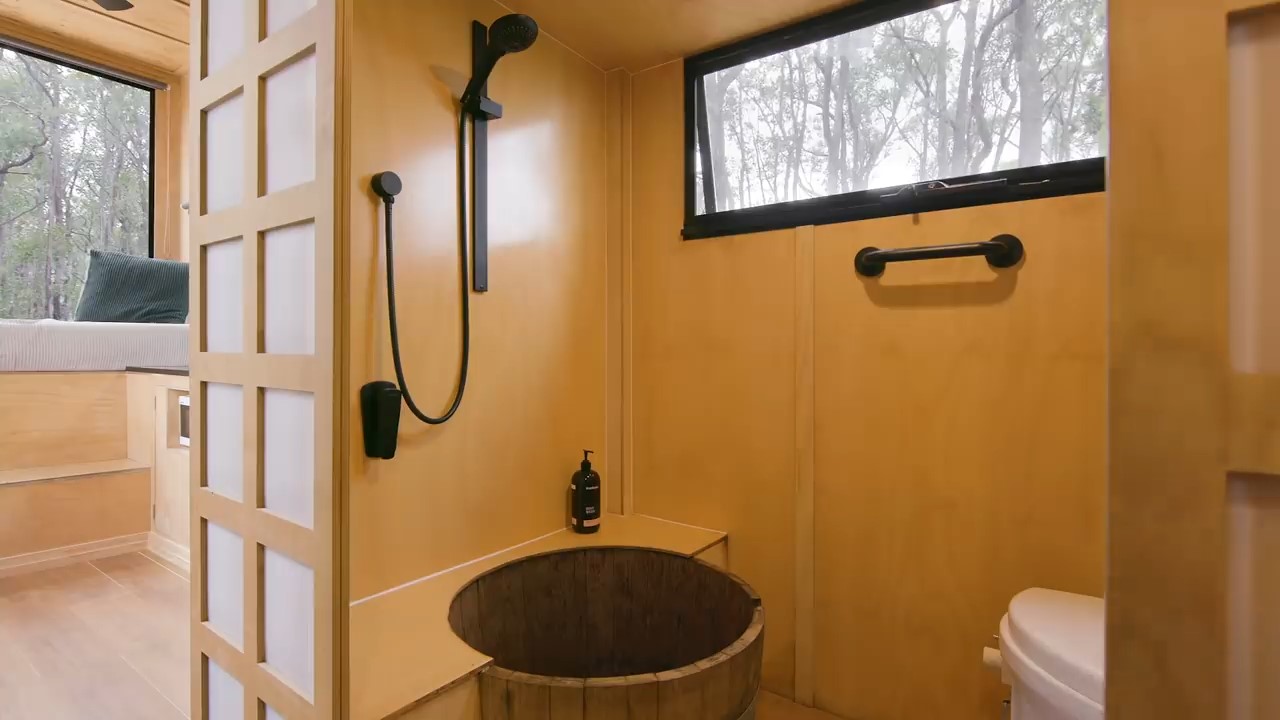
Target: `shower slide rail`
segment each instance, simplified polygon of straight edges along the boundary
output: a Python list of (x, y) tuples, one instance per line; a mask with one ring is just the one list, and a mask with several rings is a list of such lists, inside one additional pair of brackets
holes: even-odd
[(865, 247), (856, 254), (854, 264), (858, 274), (867, 277), (877, 277), (884, 273), (887, 263), (962, 257), (984, 256), (991, 267), (1000, 269), (1014, 267), (1024, 258), (1024, 249), (1020, 239), (1013, 235), (1003, 234), (993, 237), (990, 241), (897, 249), (882, 249), (874, 247)]

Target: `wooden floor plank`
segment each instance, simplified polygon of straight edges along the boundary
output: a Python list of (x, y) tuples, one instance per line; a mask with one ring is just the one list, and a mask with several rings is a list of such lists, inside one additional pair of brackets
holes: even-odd
[(132, 554), (0, 579), (0, 720), (175, 720), (189, 716), (187, 614), (189, 586), (180, 576), (136, 552)]
[(131, 553), (126, 555), (92, 560), (90, 564), (128, 591), (160, 610), (172, 611), (186, 618), (187, 600), (190, 590), (188, 581), (169, 569), (141, 553)]
[(17, 611), (16, 602), (4, 597), (0, 597), (0, 698), (3, 698), (23, 687), (28, 686), (40, 680), (40, 675), (32, 664), (26, 659), (25, 655), (11, 650), (17, 644), (14, 632), (7, 627), (4, 618), (13, 617)]
[(105, 593), (118, 590), (119, 586), (87, 563), (80, 563), (36, 572), (0, 577), (0, 597), (19, 599), (26, 598), (32, 595), (54, 595), (60, 600), (72, 601), (96, 598)]

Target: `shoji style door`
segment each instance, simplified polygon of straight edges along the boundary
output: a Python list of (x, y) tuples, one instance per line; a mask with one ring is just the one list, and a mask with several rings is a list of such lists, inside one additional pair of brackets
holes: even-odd
[(1280, 79), (1280, 3), (1251, 0), (1112, 0), (1110, 7), (1111, 150), (1110, 155), (1110, 409), (1107, 717), (1125, 720), (1257, 720), (1280, 717), (1280, 494)]
[(342, 594), (340, 588), (340, 483), (334, 456), (339, 417), (335, 404), (337, 234), (335, 230), (335, 0), (197, 0), (192, 3), (192, 303), (192, 649), (193, 717), (197, 719), (332, 718), (340, 715)]

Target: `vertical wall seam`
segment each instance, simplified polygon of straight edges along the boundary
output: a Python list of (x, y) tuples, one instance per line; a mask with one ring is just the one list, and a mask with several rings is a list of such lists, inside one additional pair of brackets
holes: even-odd
[(622, 368), (623, 364), (621, 339), (623, 296), (622, 280), (623, 264), (622, 252), (623, 218), (621, 195), (625, 171), (623, 159), (623, 100), (625, 75), (609, 71), (605, 76), (606, 100), (605, 114), (606, 142), (605, 154), (606, 158), (605, 170), (607, 186), (605, 276), (605, 437), (604, 494), (603, 505), (608, 511), (622, 513), (625, 482), (622, 460), (623, 417), (624, 413)]
[(814, 534), (815, 392), (814, 383), (815, 307), (814, 226), (804, 226), (795, 230), (795, 474), (796, 530), (795, 597), (796, 627), (794, 695), (797, 702), (809, 706), (814, 706), (814, 640), (815, 538)]
[(633, 183), (633, 75), (624, 70), (622, 101), (622, 193), (622, 337), (622, 442), (623, 514), (636, 513), (634, 497), (635, 474), (634, 461), (633, 346), (633, 302), (634, 298), (633, 267), (632, 187)]
[[(635, 513), (634, 496), (632, 418), (632, 340), (631, 317), (632, 295), (631, 217), (632, 119), (631, 104), (632, 74), (620, 69), (607, 72), (608, 128), (608, 180), (611, 185), (608, 229), (609, 247), (607, 269), (607, 326), (606, 330), (608, 390), (606, 394), (607, 434), (610, 441), (608, 467), (613, 478), (606, 477), (606, 506), (624, 514)], [(618, 493), (618, 502), (612, 502), (612, 492)]]

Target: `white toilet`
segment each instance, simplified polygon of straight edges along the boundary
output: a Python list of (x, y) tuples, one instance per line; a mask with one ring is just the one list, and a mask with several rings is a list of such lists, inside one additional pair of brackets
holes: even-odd
[(1011, 685), (1011, 720), (1101, 720), (1104, 716), (1104, 601), (1099, 598), (1037, 588), (1020, 592), (1013, 598), (1000, 626), (1000, 652), (1005, 682)]

